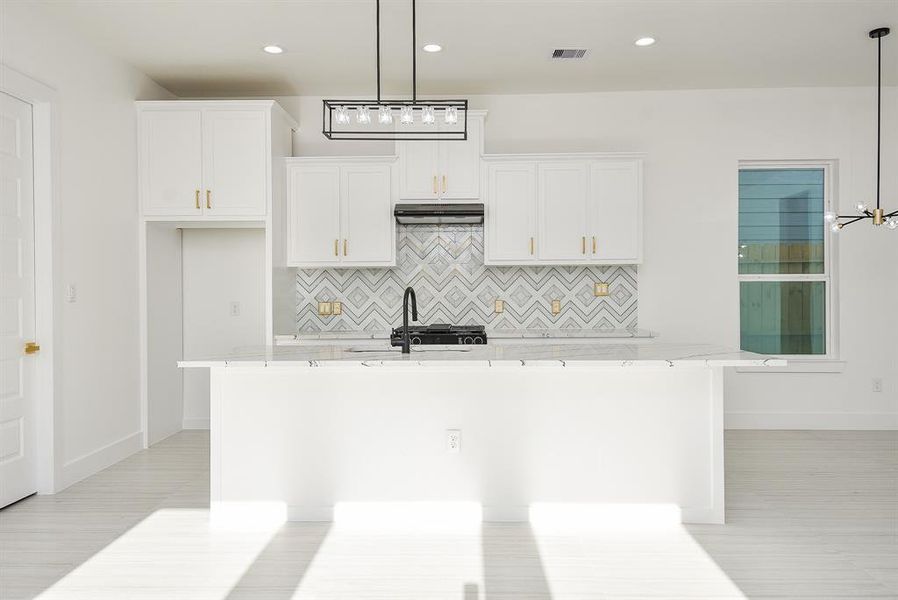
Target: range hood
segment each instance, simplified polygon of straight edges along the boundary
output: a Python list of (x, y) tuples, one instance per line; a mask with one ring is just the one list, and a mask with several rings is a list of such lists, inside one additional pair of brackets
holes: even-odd
[(394, 215), (399, 223), (412, 225), (421, 224), (482, 224), (484, 220), (484, 205), (480, 203), (402, 203), (395, 206)]

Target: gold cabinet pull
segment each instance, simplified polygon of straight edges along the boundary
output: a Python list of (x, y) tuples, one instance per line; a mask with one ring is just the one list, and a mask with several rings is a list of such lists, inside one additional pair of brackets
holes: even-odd
[(597, 250), (597, 243), (596, 238), (594, 235), (592, 238), (592, 253), (595, 254), (596, 254)]
[(444, 174), (442, 177), (442, 192), (445, 193), (447, 192), (447, 186), (448, 188), (447, 181), (447, 176)]
[(200, 190), (196, 188), (195, 193), (195, 208), (199, 210), (200, 208), (201, 210), (200, 199)]
[(335, 239), (334, 244), (334, 254), (335, 256), (339, 256), (339, 240), (337, 239)]
[(438, 192), (437, 185), (437, 175), (434, 175), (433, 178), (433, 193), (435, 196)]
[(343, 241), (343, 255), (346, 256), (348, 255), (348, 241), (349, 240), (345, 239)]
[(533, 255), (534, 253), (534, 239), (532, 236), (530, 239), (530, 254)]
[(584, 235), (582, 238), (581, 246), (581, 250), (582, 254), (586, 255), (586, 238)]
[(211, 194), (211, 190), (206, 190), (206, 208), (208, 209), (212, 209)]
[(24, 354), (34, 354), (40, 351), (40, 345), (35, 342), (26, 342), (24, 348)]

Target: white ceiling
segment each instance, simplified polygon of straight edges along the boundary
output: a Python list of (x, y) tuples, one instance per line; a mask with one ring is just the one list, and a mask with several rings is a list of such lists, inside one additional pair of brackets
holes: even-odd
[[(898, 0), (540, 0), (418, 0), (418, 46), (431, 41), (445, 46), (440, 54), (418, 53), (418, 81), (420, 94), (524, 93), (653, 89), (869, 85), (875, 83), (875, 42), (867, 37), (867, 30), (886, 24), (894, 33), (883, 40), (885, 83), (898, 85)], [(374, 91), (374, 0), (28, 0), (93, 40), (98, 46), (129, 61), (178, 96), (261, 95), (372, 95)], [(410, 0), (382, 0), (382, 63), (385, 94), (400, 95), (410, 90)], [(589, 47), (587, 60), (554, 63), (547, 58), (555, 47)], [(285, 46), (287, 53), (274, 57), (259, 50), (269, 42)], [(659, 41), (649, 48), (634, 47), (633, 40), (648, 34)]]

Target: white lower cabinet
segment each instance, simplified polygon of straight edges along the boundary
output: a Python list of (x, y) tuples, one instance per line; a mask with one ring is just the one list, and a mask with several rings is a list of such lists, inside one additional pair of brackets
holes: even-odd
[(306, 268), (333, 267), (383, 267), (396, 266), (396, 230), (393, 212), (397, 190), (397, 173), (394, 159), (299, 159), (287, 159), (288, 242), (287, 266)]
[(486, 213), (486, 263), (494, 265), (533, 264), (559, 265), (588, 264), (639, 264), (642, 260), (642, 173), (641, 158), (630, 155), (504, 155), (485, 158), (484, 178)]

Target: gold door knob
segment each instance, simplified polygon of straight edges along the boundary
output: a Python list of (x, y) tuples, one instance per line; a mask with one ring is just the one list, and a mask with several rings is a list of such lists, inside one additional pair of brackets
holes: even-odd
[(35, 342), (25, 342), (24, 353), (27, 354), (34, 354), (40, 351), (40, 346)]
[(206, 190), (206, 208), (208, 209), (212, 209), (211, 194), (211, 190)]
[(201, 208), (200, 201), (200, 190), (196, 188), (195, 193), (195, 208), (199, 210)]

